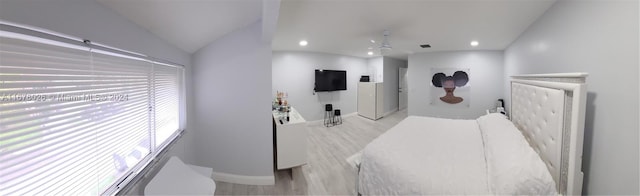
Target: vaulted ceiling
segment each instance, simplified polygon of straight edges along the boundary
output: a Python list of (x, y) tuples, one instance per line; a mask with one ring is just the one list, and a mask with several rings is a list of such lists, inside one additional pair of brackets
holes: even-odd
[(262, 0), (96, 0), (100, 3), (106, 6), (140, 26), (144, 27), (152, 33), (181, 49), (187, 52), (192, 53), (221, 37), (239, 28), (244, 27), (257, 21), (262, 17)]

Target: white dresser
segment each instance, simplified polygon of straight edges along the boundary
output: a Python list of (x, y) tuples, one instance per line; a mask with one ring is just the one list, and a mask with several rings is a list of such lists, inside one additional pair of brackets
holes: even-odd
[(274, 123), (274, 163), (277, 170), (285, 169), (303, 165), (307, 163), (307, 142), (308, 130), (306, 124), (306, 120), (299, 114), (295, 108), (291, 108), (289, 115), (289, 121), (286, 121), (286, 113), (282, 113), (277, 111), (272, 111), (273, 115)]
[(383, 83), (365, 82), (360, 82), (358, 85), (357, 110), (359, 115), (374, 120), (376, 120), (382, 117), (384, 113), (383, 110)]

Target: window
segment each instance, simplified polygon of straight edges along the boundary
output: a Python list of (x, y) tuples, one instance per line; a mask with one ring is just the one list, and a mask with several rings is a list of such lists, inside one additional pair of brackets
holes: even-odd
[(152, 61), (145, 57), (130, 56), (107, 50), (59, 41), (5, 31), (0, 31), (0, 195), (96, 195), (115, 190), (116, 185), (146, 164), (165, 146), (174, 138), (184, 123), (183, 67)]
[(154, 66), (154, 85), (155, 115), (156, 147), (160, 145), (168, 139), (179, 127), (179, 96), (178, 87), (181, 83), (179, 82), (182, 74), (178, 71), (182, 70), (173, 67), (159, 65), (161, 66)]

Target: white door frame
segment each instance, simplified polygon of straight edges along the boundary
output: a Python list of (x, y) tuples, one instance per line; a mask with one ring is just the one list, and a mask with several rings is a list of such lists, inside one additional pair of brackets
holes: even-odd
[[(404, 68), (400, 67), (398, 71), (398, 110), (402, 110), (407, 108), (408, 104), (408, 85), (407, 78), (408, 68)], [(404, 82), (404, 87), (403, 85)], [(403, 95), (404, 92), (404, 97)]]

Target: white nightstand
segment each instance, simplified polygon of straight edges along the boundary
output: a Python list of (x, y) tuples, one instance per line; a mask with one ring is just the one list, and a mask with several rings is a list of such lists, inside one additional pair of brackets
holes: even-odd
[[(497, 108), (492, 108), (494, 109), (488, 109), (486, 110), (486, 114), (496, 113), (500, 113)], [(506, 110), (505, 113), (502, 114), (504, 115), (508, 118), (509, 118), (507, 114), (506, 115)]]

